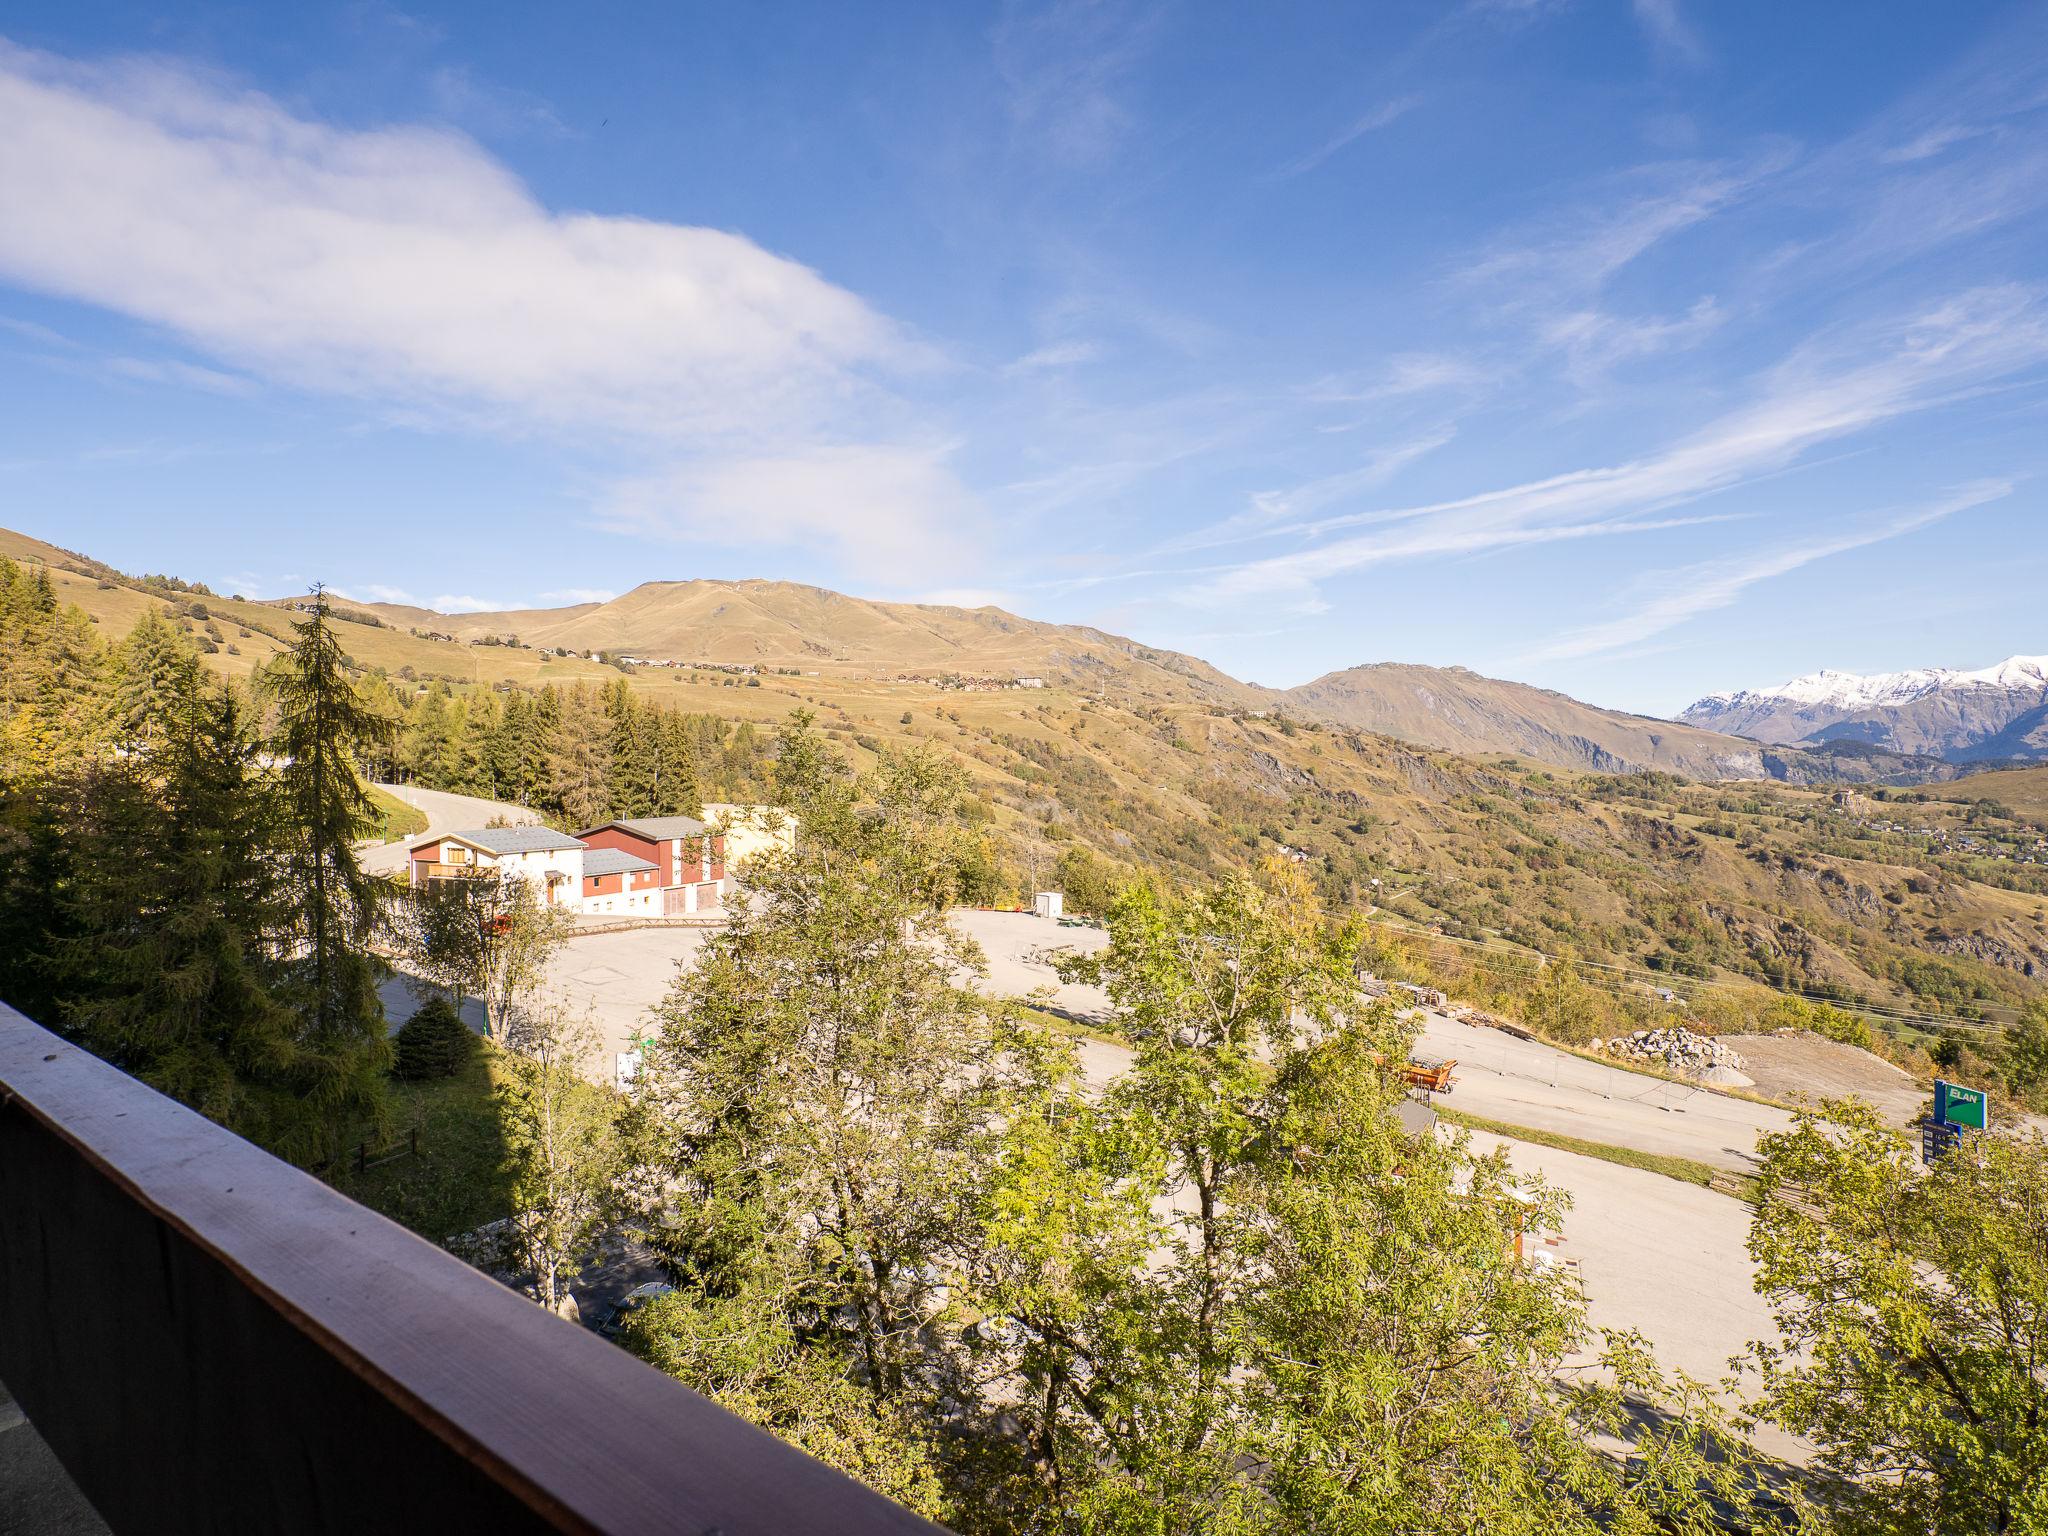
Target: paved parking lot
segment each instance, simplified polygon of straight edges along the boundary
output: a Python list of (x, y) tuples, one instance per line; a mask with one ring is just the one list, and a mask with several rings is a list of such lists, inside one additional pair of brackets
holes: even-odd
[[(1577, 1268), (1595, 1326), (1640, 1329), (1665, 1365), (1714, 1382), (1750, 1340), (1769, 1333), (1769, 1316), (1751, 1287), (1745, 1243), (1749, 1210), (1731, 1197), (1665, 1177), (1523, 1142), (1507, 1142), (1512, 1162), (1572, 1194), (1573, 1206), (1549, 1251)], [(1431, 1014), (1425, 1020), (1421, 1050), (1460, 1060), (1452, 1104), (1490, 1118), (1689, 1157), (1737, 1170), (1749, 1165), (1757, 1131), (1786, 1122), (1783, 1112), (1669, 1084)], [(596, 1019), (606, 1052), (593, 1075), (611, 1075), (616, 1056), (647, 1023), (677, 974), (716, 930), (666, 928), (580, 935), (566, 945), (550, 970), (548, 985)], [(982, 947), (989, 974), (980, 984), (993, 995), (1034, 996), (1076, 1020), (1100, 1019), (1108, 1006), (1099, 989), (1062, 984), (1051, 967), (1050, 950), (1097, 950), (1107, 939), (1098, 929), (1071, 928), (1023, 914), (963, 912), (954, 921)], [(1128, 1050), (1106, 1041), (1083, 1044), (1083, 1066), (1091, 1082), (1104, 1083), (1128, 1066)], [(414, 1006), (401, 982), (385, 988), (394, 1020)], [(1796, 1441), (1767, 1437), (1764, 1448), (1791, 1460), (1802, 1456)], [(619, 1274), (621, 1285), (641, 1272), (630, 1265)], [(1492, 1136), (1476, 1135), (1482, 1151), (1498, 1144)]]

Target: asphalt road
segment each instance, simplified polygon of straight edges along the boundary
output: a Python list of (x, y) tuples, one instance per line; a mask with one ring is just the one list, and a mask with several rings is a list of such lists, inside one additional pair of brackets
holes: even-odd
[[(1752, 1168), (1757, 1134), (1788, 1127), (1792, 1118), (1783, 1111), (1634, 1072), (1419, 1009), (1421, 1026), (1419, 1053), (1458, 1061), (1448, 1105), (1494, 1120), (1657, 1153), (1684, 1156), (1733, 1172)], [(955, 924), (978, 942), (988, 962), (988, 976), (979, 984), (993, 996), (1035, 996), (1059, 1013), (1085, 1023), (1108, 1018), (1108, 998), (1097, 988), (1061, 983), (1049, 960), (1052, 951), (1093, 952), (1108, 941), (1098, 929), (1068, 928), (1029, 915), (972, 911), (955, 914)], [(1102, 1080), (1121, 1068), (1114, 1047), (1082, 1051), (1092, 1079)]]
[[(1580, 1276), (1594, 1327), (1640, 1329), (1664, 1364), (1716, 1382), (1751, 1339), (1770, 1335), (1770, 1318), (1751, 1287), (1747, 1207), (1726, 1195), (1662, 1176), (1520, 1141), (1507, 1141), (1514, 1166), (1570, 1193), (1573, 1203), (1560, 1232), (1535, 1239), (1547, 1255), (1569, 1264)], [(1662, 1082), (1431, 1014), (1425, 1018), (1421, 1050), (1459, 1060), (1450, 1104), (1493, 1119), (1577, 1135), (1593, 1141), (1682, 1155), (1732, 1170), (1750, 1166), (1757, 1133), (1788, 1122), (1784, 1112)], [(618, 1053), (649, 1024), (650, 1012), (714, 930), (661, 928), (576, 936), (563, 948), (546, 982), (577, 1011), (589, 1010), (603, 1039), (603, 1055), (590, 1064), (592, 1077), (611, 1078)], [(1049, 951), (1099, 949), (1105, 935), (1021, 914), (962, 912), (955, 923), (981, 946), (989, 970), (980, 985), (993, 995), (1030, 997), (1075, 1019), (1101, 1019), (1108, 1003), (1098, 989), (1062, 984), (1051, 968)], [(1127, 1069), (1130, 1051), (1108, 1040), (1084, 1040), (1079, 1047), (1084, 1073), (1098, 1087)], [(395, 1022), (415, 1004), (401, 981), (386, 986), (387, 1005)], [(1763, 1442), (1772, 1453), (1800, 1460), (1797, 1442), (1779, 1436)], [(1474, 1134), (1481, 1151), (1500, 1144), (1491, 1136)]]
[(437, 833), (483, 827), (496, 817), (512, 825), (538, 824), (539, 814), (520, 806), (480, 798), (406, 785), (383, 784), (375, 786), (427, 814), (428, 829), (415, 837), (360, 850), (359, 859), (364, 870), (378, 875), (404, 872), (407, 848), (420, 837)]
[[(1770, 1314), (1754, 1290), (1746, 1243), (1750, 1212), (1740, 1201), (1698, 1185), (1537, 1144), (1472, 1133), (1477, 1151), (1506, 1146), (1513, 1166), (1572, 1196), (1560, 1232), (1533, 1236), (1532, 1244), (1579, 1276), (1594, 1328), (1641, 1331), (1664, 1366), (1716, 1384), (1752, 1340), (1774, 1336)], [(1570, 1134), (1590, 1141), (1679, 1155), (1735, 1171), (1752, 1166), (1757, 1133), (1789, 1124), (1786, 1113), (1593, 1062), (1425, 1011), (1419, 1051), (1458, 1060), (1453, 1094), (1439, 1102), (1503, 1122)], [(1059, 983), (1048, 950), (1093, 951), (1107, 936), (1022, 915), (967, 912), (954, 920), (980, 944), (989, 966), (985, 989), (995, 995), (1032, 995), (1077, 1021), (1105, 1018), (1108, 1004), (1100, 990)], [(1131, 1053), (1113, 1042), (1089, 1040), (1079, 1048), (1087, 1080), (1100, 1087), (1126, 1068)], [(1767, 1453), (1802, 1464), (1810, 1450), (1790, 1436), (1763, 1430), (1757, 1442)]]

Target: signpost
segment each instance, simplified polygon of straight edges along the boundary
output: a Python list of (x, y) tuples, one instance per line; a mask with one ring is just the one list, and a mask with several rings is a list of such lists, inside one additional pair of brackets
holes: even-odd
[(1976, 1130), (1985, 1129), (1988, 1121), (1988, 1095), (1985, 1091), (1971, 1089), (1936, 1080), (1934, 1118), (1943, 1123)]
[(1988, 1125), (1988, 1093), (1936, 1079), (1933, 1115), (1921, 1125), (1923, 1162), (1931, 1165), (1941, 1156), (1961, 1146), (1964, 1130), (1983, 1131)]

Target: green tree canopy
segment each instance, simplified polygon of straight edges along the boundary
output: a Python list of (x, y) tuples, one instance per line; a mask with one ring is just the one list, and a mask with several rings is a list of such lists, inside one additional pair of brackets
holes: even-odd
[(1845, 1100), (1799, 1115), (1792, 1130), (1765, 1137), (1750, 1250), (1782, 1337), (1753, 1347), (1763, 1386), (1758, 1415), (1819, 1443), (1824, 1503), (1834, 1529), (1874, 1535), (2048, 1531), (2048, 1144), (2038, 1134), (1984, 1133), (1923, 1171), (1914, 1152), (1866, 1106)]

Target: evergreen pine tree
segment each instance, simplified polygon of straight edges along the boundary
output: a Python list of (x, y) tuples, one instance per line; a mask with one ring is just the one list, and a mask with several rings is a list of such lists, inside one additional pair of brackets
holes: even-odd
[(580, 686), (561, 696), (561, 719), (549, 760), (550, 802), (572, 826), (588, 826), (611, 815), (611, 759), (607, 718), (595, 695)]
[(286, 927), (277, 899), (273, 841), (278, 830), (274, 790), (261, 768), (247, 709), (230, 686), (193, 694), (165, 721), (151, 756), (110, 762), (90, 774), (76, 829), (78, 869), (66, 895), (78, 918), (62, 967), (72, 988), (64, 1020), (92, 1050), (240, 1133), (285, 1151), (304, 1150), (299, 1101), (289, 1089), (296, 1055), (293, 1018), (269, 991), (270, 941)]
[(654, 715), (636, 699), (626, 678), (620, 677), (607, 684), (602, 693), (609, 728), (611, 813), (615, 817), (645, 816), (655, 813), (658, 772), (658, 748)]
[(377, 825), (374, 808), (356, 767), (356, 752), (385, 738), (389, 722), (362, 701), (350, 677), (324, 592), (316, 587), (310, 612), (293, 626), (295, 638), (269, 678), (279, 713), (273, 751), (280, 760), (285, 892), (291, 911), (291, 992), (302, 1020), (298, 1070), (312, 1115), (313, 1157), (335, 1158), (362, 1121), (381, 1122), (386, 1112), (383, 1071), (389, 1057), (385, 1020), (376, 987), (380, 967), (368, 947), (380, 906), (381, 887), (358, 864), (353, 847)]
[(553, 765), (560, 735), (562, 712), (561, 691), (551, 683), (535, 697), (520, 740), (520, 772), (527, 787), (526, 803), (538, 806), (553, 804)]
[(200, 657), (192, 642), (151, 607), (146, 610), (119, 650), (119, 671), (114, 700), (114, 727), (122, 744), (147, 752), (162, 740), (193, 704), (200, 688)]
[(497, 738), (491, 749), (491, 769), (498, 777), (498, 798), (526, 805), (533, 800), (533, 779), (528, 770), (527, 740), (533, 729), (533, 697), (523, 688), (515, 688), (506, 694), (503, 705), (498, 711)]
[(700, 815), (702, 805), (689, 729), (682, 715), (673, 709), (650, 712), (654, 731), (654, 780), (652, 788), (653, 813), (660, 815)]

